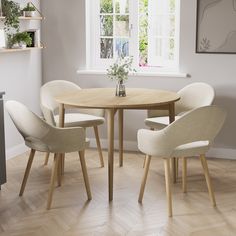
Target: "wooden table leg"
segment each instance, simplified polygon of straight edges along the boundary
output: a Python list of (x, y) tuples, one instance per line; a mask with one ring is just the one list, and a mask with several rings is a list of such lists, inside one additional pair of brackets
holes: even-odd
[[(64, 127), (65, 119), (65, 109), (64, 104), (59, 104), (59, 127), (63, 128)], [(60, 163), (61, 162), (59, 166), (61, 167), (61, 172), (62, 176), (64, 173), (64, 168), (65, 154), (60, 154), (61, 158), (59, 158)]]
[(119, 166), (122, 167), (123, 165), (123, 109), (119, 109)]
[[(171, 158), (171, 167), (172, 171), (173, 183), (176, 183), (177, 181), (177, 171), (179, 171), (175, 168), (179, 165), (176, 164), (178, 160), (177, 158)], [(171, 123), (175, 121), (175, 103), (171, 103), (170, 105), (169, 103), (169, 123)]]
[(107, 109), (107, 122), (108, 128), (107, 126), (108, 134), (108, 176), (109, 194), (109, 201), (112, 201), (113, 199), (113, 178), (114, 160), (114, 120), (115, 110), (113, 109)]

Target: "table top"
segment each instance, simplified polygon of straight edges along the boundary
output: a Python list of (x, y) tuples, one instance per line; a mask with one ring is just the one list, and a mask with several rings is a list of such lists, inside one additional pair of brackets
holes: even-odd
[(66, 94), (56, 97), (56, 101), (67, 106), (73, 106), (81, 108), (99, 108), (104, 109), (108, 108), (123, 109), (127, 109), (150, 108), (169, 104), (177, 101), (181, 98), (177, 93), (169, 91), (161, 90), (148, 89), (132, 88), (126, 88), (126, 97), (119, 97), (115, 96), (115, 88), (94, 88), (92, 89), (82, 89), (75, 93)]

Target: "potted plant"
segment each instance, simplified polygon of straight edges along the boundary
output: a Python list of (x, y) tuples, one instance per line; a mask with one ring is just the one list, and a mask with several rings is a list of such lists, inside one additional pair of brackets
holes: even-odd
[(3, 16), (5, 16), (4, 26), (4, 30), (7, 32), (14, 30), (19, 31), (19, 24), (20, 8), (19, 4), (13, 1), (9, 0), (2, 0), (2, 8)]
[(13, 1), (9, 0), (1, 0), (3, 16), (5, 16), (4, 25), (4, 30), (6, 34), (7, 38), (7, 47), (10, 48), (11, 48), (11, 40), (13, 37), (14, 33), (18, 33), (19, 31), (19, 17), (21, 13), (20, 12), (20, 8), (19, 4)]
[(134, 58), (129, 56), (127, 57), (119, 57), (115, 63), (111, 65), (109, 69), (107, 69), (107, 74), (109, 79), (114, 80), (115, 80), (118, 82), (116, 88), (116, 96), (123, 97), (124, 97), (126, 96), (126, 92), (124, 83), (128, 78), (129, 73), (132, 72), (136, 72), (136, 70), (132, 68), (133, 59)]
[(27, 32), (20, 32), (19, 34), (19, 32), (15, 34), (8, 38), (8, 43), (11, 48), (13, 47), (16, 48), (26, 48), (26, 46), (30, 46), (32, 42), (32, 38), (30, 36)]
[(26, 17), (31, 17), (35, 16), (36, 9), (31, 3), (27, 3), (27, 5), (24, 9), (23, 7), (23, 15)]

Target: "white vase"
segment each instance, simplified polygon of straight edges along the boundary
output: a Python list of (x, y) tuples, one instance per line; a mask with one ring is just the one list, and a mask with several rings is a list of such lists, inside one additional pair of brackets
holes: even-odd
[(24, 11), (23, 13), (25, 17), (34, 17), (35, 15), (35, 11)]

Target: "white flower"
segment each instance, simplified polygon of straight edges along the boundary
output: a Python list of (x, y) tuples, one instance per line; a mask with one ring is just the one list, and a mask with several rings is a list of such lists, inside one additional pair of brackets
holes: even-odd
[(133, 58), (128, 56), (126, 57), (121, 57), (117, 58), (116, 62), (115, 63), (111, 65), (109, 69), (107, 69), (107, 74), (109, 79), (115, 79), (119, 81), (127, 80), (130, 72), (136, 72), (136, 70), (132, 68)]

